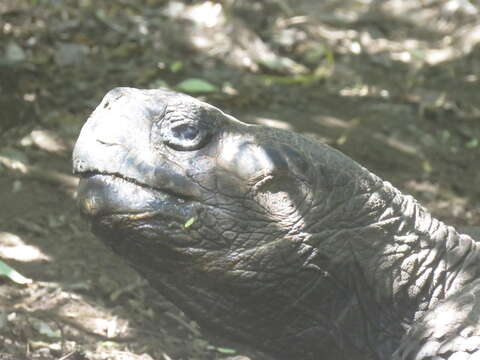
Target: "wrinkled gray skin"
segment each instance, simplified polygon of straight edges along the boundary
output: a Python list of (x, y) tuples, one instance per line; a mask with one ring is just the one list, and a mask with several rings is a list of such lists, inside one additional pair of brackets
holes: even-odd
[(81, 210), (91, 220), (93, 231), (144, 275), (154, 287), (205, 327), (269, 351), (278, 359), (471, 359), (480, 357), (480, 286), (478, 276), (480, 269), (478, 243), (435, 219), (410, 196), (406, 196), (338, 151), (292, 132), (242, 123), (214, 107), (182, 94), (160, 90), (117, 88), (109, 92), (84, 126), (74, 150), (74, 172), (82, 177), (78, 191)]

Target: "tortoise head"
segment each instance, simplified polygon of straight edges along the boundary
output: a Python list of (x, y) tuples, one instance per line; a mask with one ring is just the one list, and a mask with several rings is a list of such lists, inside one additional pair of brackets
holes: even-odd
[[(129, 88), (115, 88), (108, 93), (83, 127), (73, 153), (73, 170), (81, 179), (78, 191), (78, 200), (82, 213), (91, 221), (93, 232), (147, 277), (154, 286), (202, 324), (221, 328), (228, 333), (265, 344), (286, 336), (299, 336), (303, 330), (318, 326), (318, 318), (307, 309), (305, 292), (321, 292), (324, 299), (334, 299), (331, 283), (323, 281), (319, 266), (311, 263), (322, 258), (328, 268), (329, 253), (337, 254), (334, 248), (327, 246), (323, 255), (318, 251), (318, 239), (313, 233), (321, 233), (328, 238), (328, 223), (348, 209), (338, 211), (359, 185), (353, 186), (352, 178), (358, 179), (365, 175), (365, 170), (335, 150), (291, 132), (243, 123), (212, 106), (185, 95), (165, 90), (141, 90)], [(314, 330), (310, 335), (316, 339), (326, 330)]]

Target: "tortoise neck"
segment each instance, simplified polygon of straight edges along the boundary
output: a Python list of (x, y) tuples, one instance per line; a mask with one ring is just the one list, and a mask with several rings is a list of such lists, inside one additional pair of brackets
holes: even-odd
[[(398, 320), (405, 323), (415, 320), (440, 300), (453, 293), (476, 277), (475, 263), (479, 261), (478, 244), (468, 236), (459, 234), (455, 229), (436, 219), (412, 197), (403, 195), (388, 182), (382, 182), (363, 204), (365, 210), (355, 211), (363, 215), (341, 230), (325, 228), (311, 238), (317, 243), (315, 263), (320, 268), (339, 280), (343, 287), (366, 302), (368, 309), (382, 309), (391, 314), (395, 313)], [(352, 215), (345, 212), (345, 219)], [(353, 226), (360, 222), (363, 226)]]

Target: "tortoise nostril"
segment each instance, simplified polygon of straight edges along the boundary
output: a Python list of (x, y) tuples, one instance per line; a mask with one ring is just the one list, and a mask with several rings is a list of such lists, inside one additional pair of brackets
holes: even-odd
[(73, 171), (74, 173), (81, 172), (85, 171), (87, 167), (84, 161), (79, 159), (75, 159), (73, 163)]

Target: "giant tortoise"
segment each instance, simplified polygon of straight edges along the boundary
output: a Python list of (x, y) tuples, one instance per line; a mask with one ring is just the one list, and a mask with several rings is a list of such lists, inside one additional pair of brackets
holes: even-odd
[(83, 127), (73, 153), (74, 172), (81, 178), (78, 195), (81, 211), (90, 219), (93, 232), (148, 279), (151, 284), (202, 326), (271, 353), (277, 359), (383, 359), (440, 360), (480, 359), (480, 245), (470, 237), (436, 219), (413, 198), (401, 192), (337, 150), (294, 132), (243, 123), (212, 106), (185, 95), (171, 91), (116, 88), (108, 93)]

